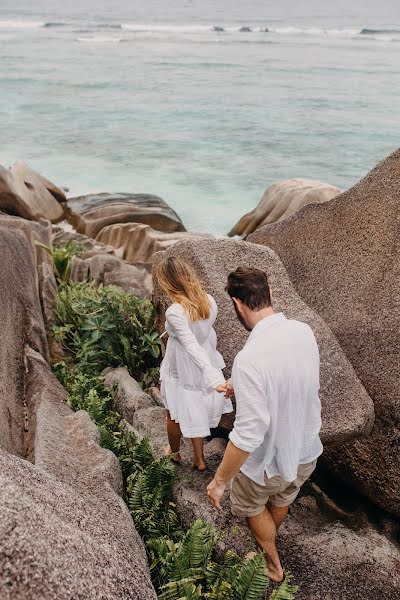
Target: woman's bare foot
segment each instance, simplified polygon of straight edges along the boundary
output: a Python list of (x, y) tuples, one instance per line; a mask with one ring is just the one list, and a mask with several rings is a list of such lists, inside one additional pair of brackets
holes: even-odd
[(195, 460), (195, 461), (193, 464), (193, 468), (199, 470), (197, 471), (204, 472), (207, 468), (207, 466), (204, 460)]
[(164, 450), (164, 454), (171, 457), (172, 462), (178, 464), (180, 463), (182, 459), (180, 453), (178, 452), (172, 452), (171, 448), (168, 444)]
[[(282, 568), (280, 564), (279, 565), (275, 565), (269, 560), (268, 556), (264, 552), (264, 559), (266, 564), (265, 573), (270, 580), (277, 583), (281, 583), (284, 578), (284, 573)], [(256, 556), (256, 552), (250, 552), (244, 557), (248, 560), (250, 560)]]

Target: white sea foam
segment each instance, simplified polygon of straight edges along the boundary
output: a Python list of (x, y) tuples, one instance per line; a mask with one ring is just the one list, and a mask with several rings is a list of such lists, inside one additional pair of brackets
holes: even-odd
[(27, 21), (7, 20), (2, 20), (0, 23), (0, 29), (32, 29), (46, 26), (44, 22), (34, 21)]
[(284, 27), (273, 29), (269, 29), (269, 32), (284, 35), (305, 35), (320, 36), (343, 37), (352, 37), (360, 33), (360, 29), (325, 29), (316, 27), (302, 28), (290, 26), (288, 27)]
[(190, 33), (194, 34), (199, 33), (207, 33), (213, 30), (213, 27), (209, 25), (186, 25), (164, 24), (160, 25), (156, 24), (128, 23), (123, 23), (120, 28), (139, 33), (164, 33), (169, 34)]
[(80, 37), (76, 38), (76, 41), (84, 43), (118, 43), (123, 41), (123, 39), (121, 38), (112, 37), (108, 36), (89, 36), (87, 37)]

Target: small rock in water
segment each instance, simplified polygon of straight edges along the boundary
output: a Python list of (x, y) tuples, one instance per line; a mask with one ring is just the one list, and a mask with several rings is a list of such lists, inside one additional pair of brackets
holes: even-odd
[(244, 26), (239, 29), (240, 32), (252, 32), (252, 29), (251, 28), (247, 26)]
[(223, 27), (219, 26), (214, 26), (213, 29), (214, 32), (223, 32), (225, 31)]

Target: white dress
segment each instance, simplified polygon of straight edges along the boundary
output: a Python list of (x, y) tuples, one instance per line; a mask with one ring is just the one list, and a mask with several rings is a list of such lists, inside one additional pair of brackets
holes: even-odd
[(181, 304), (175, 303), (166, 310), (166, 330), (169, 335), (165, 356), (161, 366), (160, 376), (161, 384), (161, 397), (173, 420), (179, 423), (183, 437), (204, 437), (210, 435), (210, 428), (217, 427), (222, 414), (233, 411), (232, 402), (222, 394), (215, 391), (216, 386), (226, 382), (221, 369), (226, 366), (221, 355), (217, 350), (217, 337), (213, 326), (217, 316), (217, 305), (212, 297), (208, 296), (210, 303), (210, 317), (192, 322)]

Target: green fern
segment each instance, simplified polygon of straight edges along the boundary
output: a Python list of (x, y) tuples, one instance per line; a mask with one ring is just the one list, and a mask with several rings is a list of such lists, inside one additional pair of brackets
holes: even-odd
[(289, 572), (287, 572), (285, 578), (285, 579), (278, 589), (274, 590), (270, 596), (269, 600), (295, 600), (295, 595), (299, 588), (292, 583), (293, 575)]
[(196, 585), (191, 578), (186, 578), (175, 582), (171, 582), (162, 587), (162, 593), (158, 596), (159, 600), (200, 600), (204, 598), (201, 585)]
[(252, 558), (245, 560), (238, 573), (232, 585), (232, 600), (260, 600), (265, 592), (269, 582), (265, 572), (265, 560), (262, 553), (258, 553)]
[(182, 542), (181, 558), (182, 567), (191, 570), (199, 568), (203, 570), (206, 568), (216, 541), (216, 536), (215, 529), (210, 525), (202, 520), (196, 520), (186, 534)]

